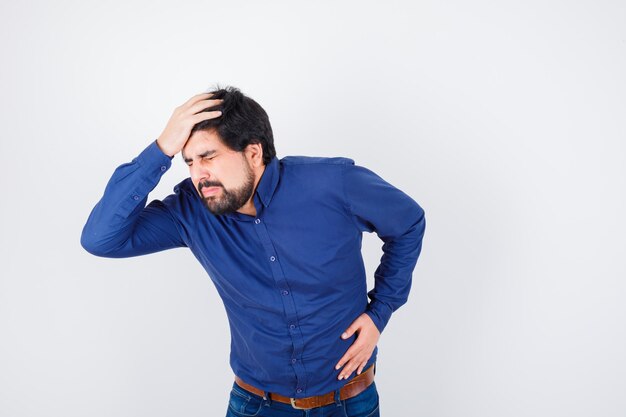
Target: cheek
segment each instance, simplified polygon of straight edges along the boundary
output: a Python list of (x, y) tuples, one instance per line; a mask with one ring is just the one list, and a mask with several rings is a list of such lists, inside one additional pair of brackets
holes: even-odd
[(212, 179), (216, 182), (221, 184), (221, 186), (229, 190), (233, 183), (233, 177), (231, 173), (222, 167), (218, 167), (216, 166), (212, 172)]

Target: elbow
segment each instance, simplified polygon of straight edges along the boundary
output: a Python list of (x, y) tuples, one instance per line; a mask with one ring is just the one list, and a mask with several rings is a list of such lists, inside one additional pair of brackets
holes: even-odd
[(416, 239), (419, 243), (420, 247), (424, 238), (424, 233), (426, 230), (426, 215), (423, 209), (420, 206), (420, 212), (418, 217), (413, 227)]
[(410, 230), (421, 237), (424, 233), (426, 224), (425, 214), (424, 210), (419, 204), (415, 203), (415, 213), (414, 217), (415, 221), (411, 224)]
[(87, 224), (82, 232), (80, 239), (80, 243), (84, 250), (95, 256), (107, 258), (121, 258), (135, 256), (142, 254), (140, 251), (129, 251), (129, 240), (121, 240), (115, 237), (107, 237), (97, 231), (90, 230)]
[(424, 232), (426, 224), (425, 211), (420, 206), (420, 214), (419, 218), (418, 223), (419, 224), (421, 225), (422, 233)]
[(414, 245), (415, 259), (417, 260), (421, 252), (425, 232), (426, 224), (425, 211), (419, 206), (419, 214), (416, 220), (411, 229), (414, 236)]
[(414, 219), (408, 229), (404, 235), (408, 241), (412, 242), (411, 247), (412, 245), (416, 258), (420, 254), (422, 243), (425, 232), (426, 224), (425, 211), (418, 205), (416, 205), (416, 212), (412, 219)]
[(84, 229), (81, 235), (80, 242), (83, 249), (89, 253), (96, 256), (103, 256), (101, 249), (93, 237)]
[(80, 243), (83, 249), (89, 253), (95, 256), (102, 257), (111, 257), (110, 251), (107, 248), (102, 242), (98, 240), (96, 235), (92, 232), (90, 232), (86, 225), (81, 234)]

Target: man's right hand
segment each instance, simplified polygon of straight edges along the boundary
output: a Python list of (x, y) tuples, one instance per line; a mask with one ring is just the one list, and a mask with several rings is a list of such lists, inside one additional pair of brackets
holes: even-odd
[(167, 155), (172, 157), (182, 149), (189, 138), (192, 128), (198, 123), (202, 121), (212, 119), (221, 116), (221, 111), (215, 111), (203, 112), (205, 109), (216, 106), (222, 103), (223, 99), (209, 99), (214, 93), (202, 93), (192, 97), (186, 102), (175, 109), (164, 130), (157, 140), (157, 144), (161, 150)]

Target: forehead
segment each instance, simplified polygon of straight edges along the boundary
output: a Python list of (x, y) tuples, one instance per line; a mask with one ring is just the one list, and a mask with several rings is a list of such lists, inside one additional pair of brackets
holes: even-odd
[(182, 149), (182, 154), (184, 158), (191, 158), (207, 151), (218, 151), (229, 150), (223, 143), (214, 129), (209, 131), (197, 131), (192, 134)]

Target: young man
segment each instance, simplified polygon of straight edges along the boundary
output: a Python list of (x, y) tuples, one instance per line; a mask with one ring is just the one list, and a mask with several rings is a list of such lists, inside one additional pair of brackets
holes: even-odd
[[(235, 375), (226, 416), (274, 416), (303, 415), (302, 409), (314, 409), (326, 416), (379, 415), (378, 395), (374, 381), (377, 342), (392, 313), (407, 301), (414, 267), (420, 254), (425, 226), (424, 211), (414, 200), (350, 158), (290, 156), (277, 159), (268, 115), (259, 104), (232, 87), (196, 95), (176, 108), (162, 134), (133, 160), (118, 167), (88, 219), (81, 236), (81, 246), (94, 255), (114, 258), (136, 256), (176, 247), (188, 247), (204, 267), (225, 304), (232, 337), (230, 364)], [(190, 177), (180, 182), (166, 198), (147, 203), (147, 197), (170, 166), (172, 159), (179, 151), (189, 167)], [(375, 272), (375, 287), (368, 293), (361, 249), (363, 231), (375, 232), (384, 243), (382, 260)]]

